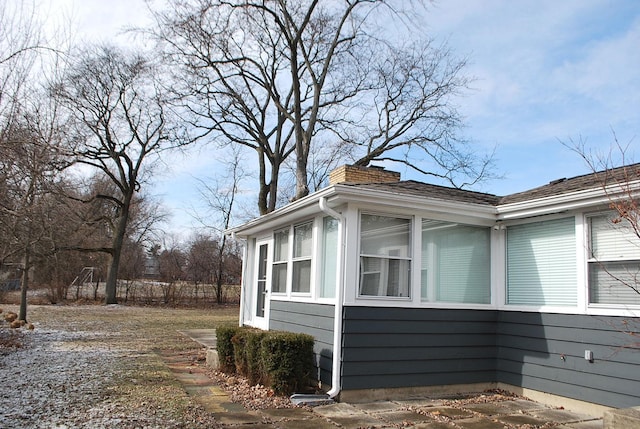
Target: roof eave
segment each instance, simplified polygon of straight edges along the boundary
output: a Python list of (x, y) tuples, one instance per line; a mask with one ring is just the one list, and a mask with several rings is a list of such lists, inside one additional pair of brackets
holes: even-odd
[(628, 183), (612, 185), (605, 188), (601, 187), (582, 190), (564, 194), (507, 204), (502, 204), (497, 206), (498, 220), (505, 220), (530, 217), (556, 213), (560, 213), (568, 211), (600, 206), (625, 198), (636, 198), (640, 196), (640, 182), (632, 182)]

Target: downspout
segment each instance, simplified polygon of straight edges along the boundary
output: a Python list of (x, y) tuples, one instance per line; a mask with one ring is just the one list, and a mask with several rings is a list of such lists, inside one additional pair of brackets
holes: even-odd
[(343, 285), (344, 273), (344, 240), (345, 232), (344, 219), (341, 214), (327, 206), (327, 202), (325, 197), (319, 198), (319, 209), (339, 222), (339, 231), (340, 233), (337, 252), (338, 263), (338, 267), (336, 275), (336, 298), (334, 320), (333, 345), (332, 378), (332, 385), (327, 394), (331, 399), (335, 398), (340, 393), (341, 387), (341, 360), (342, 338), (342, 319), (343, 299), (344, 289)]

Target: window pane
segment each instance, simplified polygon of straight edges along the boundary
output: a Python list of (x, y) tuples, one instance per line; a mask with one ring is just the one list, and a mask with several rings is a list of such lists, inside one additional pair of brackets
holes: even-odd
[(590, 218), (591, 228), (591, 249), (592, 257), (599, 260), (624, 259), (640, 259), (640, 240), (627, 220), (623, 220), (619, 222), (615, 222), (616, 217), (613, 214), (608, 216), (604, 215)]
[(575, 233), (575, 217), (512, 226), (507, 229), (507, 304), (536, 305), (558, 305), (575, 306), (577, 302), (576, 249)]
[(409, 297), (410, 260), (402, 259), (392, 259), (372, 257), (361, 257), (361, 270), (360, 293), (361, 296)]
[(491, 269), (490, 258), (490, 228), (460, 225), (444, 222), (425, 220), (422, 225), (422, 265), (421, 269), (422, 285), (422, 297), (427, 299), (430, 288), (433, 289), (433, 300), (444, 302), (475, 303), (491, 303), (490, 282)]
[(382, 260), (379, 258), (361, 257), (361, 274), (360, 295), (373, 296), (381, 295), (381, 270)]
[(284, 230), (275, 233), (275, 239), (274, 260), (275, 262), (282, 261), (286, 261), (288, 258), (288, 242), (289, 230)]
[(324, 298), (331, 298), (335, 296), (337, 261), (338, 231), (338, 221), (330, 217), (325, 217), (323, 221), (323, 236), (322, 259), (322, 286), (320, 296)]
[(310, 291), (311, 260), (303, 260), (301, 261), (295, 261), (293, 264), (293, 276), (292, 291), (295, 292), (309, 293)]
[(640, 262), (636, 261), (623, 261), (625, 262), (589, 263), (589, 279), (590, 287), (589, 291), (590, 303), (605, 304), (613, 304), (640, 305), (640, 283), (638, 283), (640, 274)]
[(410, 227), (411, 223), (409, 219), (402, 219), (384, 216), (363, 214), (361, 217), (361, 254), (387, 256), (391, 255), (401, 257), (410, 257)]
[(305, 224), (296, 226), (294, 228), (294, 258), (305, 257), (310, 257), (312, 253), (312, 223), (310, 222)]
[(273, 277), (272, 286), (272, 291), (275, 293), (285, 293), (286, 291), (287, 267), (287, 263), (282, 263), (278, 264), (273, 264), (273, 270), (272, 279)]

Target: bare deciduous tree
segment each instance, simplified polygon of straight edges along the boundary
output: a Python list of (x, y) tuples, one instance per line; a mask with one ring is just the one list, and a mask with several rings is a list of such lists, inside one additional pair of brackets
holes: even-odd
[[(469, 174), (473, 183), (486, 175), (487, 160), (478, 160), (454, 134), (461, 121), (450, 99), (467, 86), (467, 79), (462, 75), (463, 61), (456, 61), (446, 47), (435, 48), (428, 42), (419, 41), (405, 49), (378, 38), (373, 18), (389, 11), (392, 16), (416, 5), (407, 3), (365, 0), (321, 2), (314, 0), (296, 2), (270, 1), (174, 0), (167, 11), (155, 13), (157, 28), (151, 30), (171, 62), (177, 66), (175, 90), (189, 113), (188, 119), (204, 134), (214, 136), (219, 142), (242, 145), (256, 151), (259, 165), (259, 210), (262, 215), (276, 208), (283, 164), (294, 156), (295, 200), (309, 193), (309, 156), (314, 146), (325, 148), (348, 144), (348, 152), (358, 164), (365, 165), (374, 160), (391, 160), (404, 163), (421, 171), (451, 180)], [(431, 170), (412, 160), (406, 153), (417, 148), (430, 161)]]
[(134, 195), (139, 191), (153, 163), (163, 151), (186, 143), (173, 118), (160, 87), (158, 71), (155, 65), (141, 54), (124, 52), (113, 47), (100, 46), (80, 52), (64, 77), (53, 89), (54, 95), (59, 98), (75, 121), (71, 140), (73, 145), (68, 149), (77, 163), (100, 171), (112, 182), (117, 191), (117, 195), (98, 195), (98, 197), (113, 204), (116, 221), (113, 226), (111, 243), (106, 250), (112, 255), (106, 285), (106, 304), (117, 303), (116, 283), (122, 248), (129, 220)]

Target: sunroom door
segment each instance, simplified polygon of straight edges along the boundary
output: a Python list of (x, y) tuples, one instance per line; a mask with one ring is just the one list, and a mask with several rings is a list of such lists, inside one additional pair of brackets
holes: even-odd
[(254, 326), (263, 329), (268, 329), (268, 324), (269, 302), (268, 296), (269, 290), (268, 262), (269, 254), (269, 246), (268, 242), (257, 242), (256, 261), (257, 266), (255, 271), (256, 275), (254, 292), (255, 294), (254, 301)]

